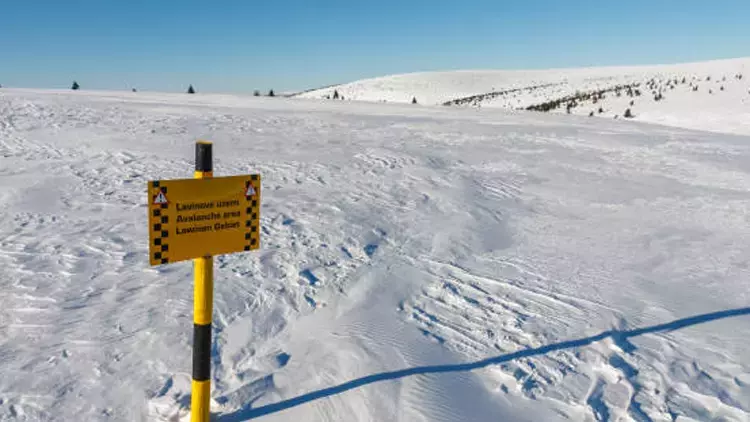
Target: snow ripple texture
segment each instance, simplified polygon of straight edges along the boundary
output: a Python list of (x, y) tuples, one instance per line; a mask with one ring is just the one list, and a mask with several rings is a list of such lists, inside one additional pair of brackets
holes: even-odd
[[(750, 265), (750, 138), (629, 122), (562, 115), (211, 95), (3, 90), (0, 94), (0, 376), (0, 420), (175, 420), (188, 418), (192, 330), (192, 270), (189, 262), (153, 268), (147, 264), (146, 180), (191, 177), (193, 141), (203, 138), (215, 141), (216, 175), (263, 173), (262, 246), (260, 252), (217, 257), (212, 365), (214, 409), (216, 420), (409, 421), (579, 420), (584, 421), (747, 421), (750, 417)], [(494, 364), (460, 365), (495, 358)]]

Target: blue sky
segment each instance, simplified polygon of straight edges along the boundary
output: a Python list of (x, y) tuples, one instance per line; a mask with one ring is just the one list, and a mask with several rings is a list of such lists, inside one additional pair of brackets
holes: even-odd
[(298, 90), (376, 76), (414, 71), (487, 68), (510, 69), (665, 63), (750, 56), (750, 0), (451, 0), (390, 0), (368, 1), (297, 0), (191, 1), (145, 0), (2, 0), (0, 7), (0, 85), (64, 89), (75, 79), (86, 89), (128, 89), (133, 86), (143, 90), (182, 91), (191, 83), (200, 91), (223, 92), (251, 92), (255, 89)]

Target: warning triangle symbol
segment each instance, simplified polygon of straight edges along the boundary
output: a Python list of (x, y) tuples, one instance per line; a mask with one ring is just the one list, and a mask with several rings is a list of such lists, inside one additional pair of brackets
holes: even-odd
[(245, 195), (246, 196), (251, 197), (249, 196), (254, 196), (256, 193), (255, 189), (254, 189), (253, 185), (248, 183)]
[(158, 204), (156, 205), (163, 204), (167, 204), (168, 202), (168, 200), (165, 194), (163, 194), (165, 193), (160, 191), (155, 197), (154, 202), (154, 204)]

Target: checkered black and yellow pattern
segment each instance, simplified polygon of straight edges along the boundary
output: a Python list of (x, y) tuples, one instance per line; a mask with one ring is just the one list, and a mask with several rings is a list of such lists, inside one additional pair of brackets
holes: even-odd
[(251, 185), (252, 187), (253, 195), (246, 195), (246, 218), (245, 227), (247, 231), (245, 234), (245, 239), (247, 243), (243, 249), (246, 251), (258, 249), (260, 245), (260, 230), (259, 226), (260, 216), (260, 176), (256, 174), (251, 176), (250, 180), (246, 181), (246, 192), (248, 192)]
[[(150, 238), (153, 244), (150, 249), (152, 254), (151, 259), (151, 263), (155, 262), (163, 264), (169, 263), (169, 223), (168, 208), (170, 204), (167, 202), (155, 206), (151, 205), (150, 228), (152, 234)], [(168, 198), (168, 188), (160, 185), (160, 181), (152, 181), (152, 188), (153, 197), (151, 199), (152, 205), (160, 192)]]

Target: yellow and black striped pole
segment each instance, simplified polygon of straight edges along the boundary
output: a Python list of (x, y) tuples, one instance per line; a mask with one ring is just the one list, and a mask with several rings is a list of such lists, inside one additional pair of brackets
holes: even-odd
[[(209, 256), (194, 259), (194, 336), (192, 374), (191, 422), (209, 422), (210, 410), (210, 366), (211, 332), (213, 301), (213, 257)], [(213, 177), (212, 154), (212, 142), (200, 141), (196, 143), (195, 179), (209, 178)]]

